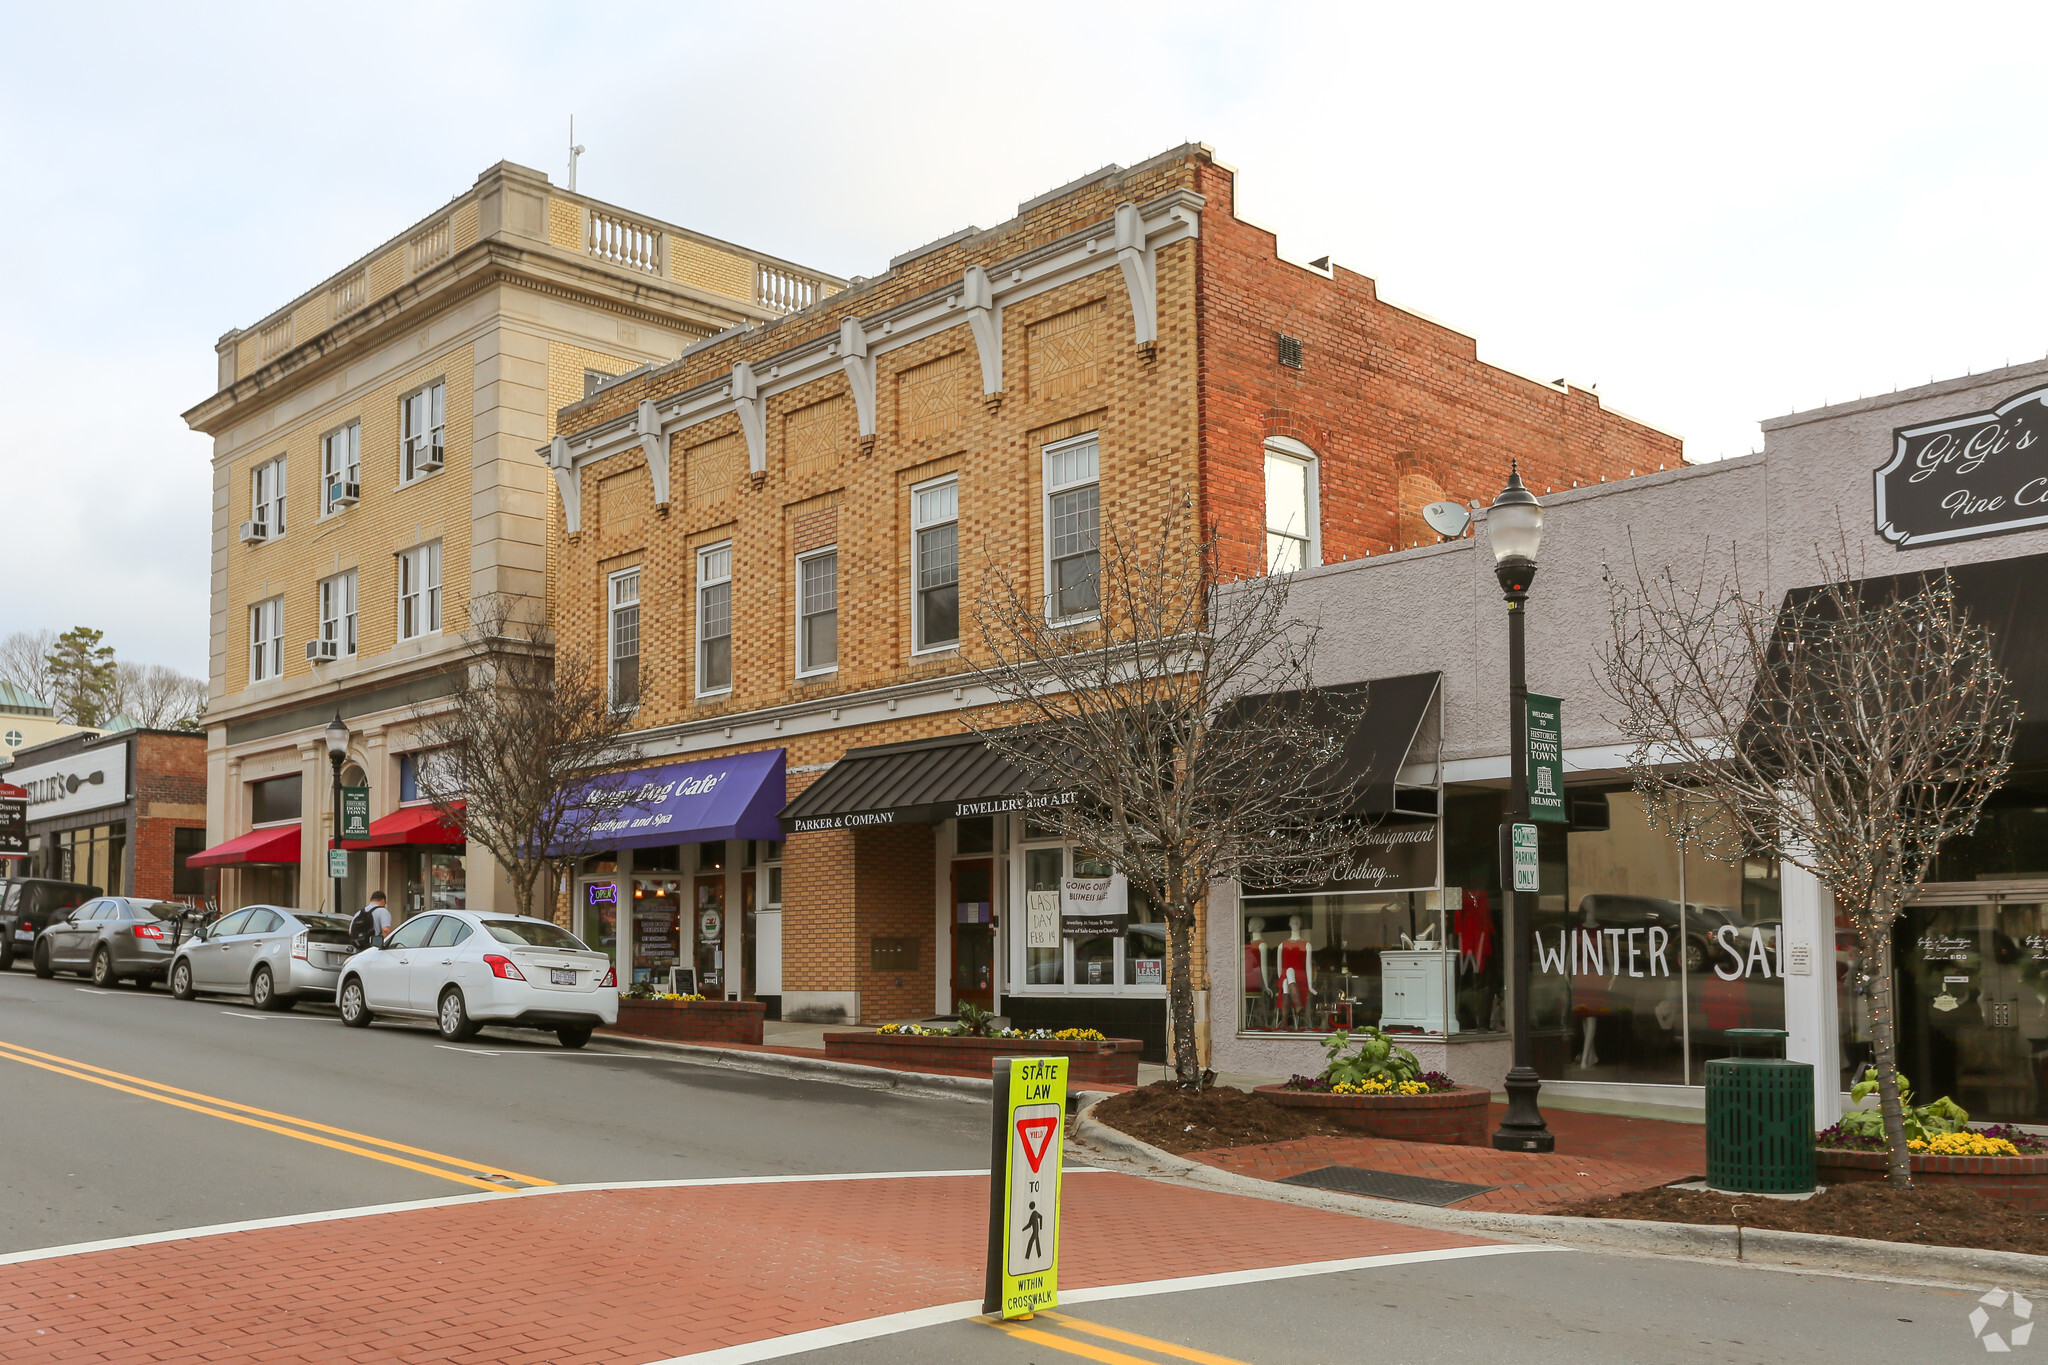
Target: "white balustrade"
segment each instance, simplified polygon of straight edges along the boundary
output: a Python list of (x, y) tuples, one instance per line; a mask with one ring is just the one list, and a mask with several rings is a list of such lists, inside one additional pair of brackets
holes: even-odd
[(762, 306), (783, 313), (796, 312), (808, 307), (821, 296), (820, 280), (763, 263), (756, 263), (756, 302)]
[(660, 233), (657, 229), (592, 208), (588, 212), (588, 252), (592, 256), (610, 263), (655, 274), (661, 272)]

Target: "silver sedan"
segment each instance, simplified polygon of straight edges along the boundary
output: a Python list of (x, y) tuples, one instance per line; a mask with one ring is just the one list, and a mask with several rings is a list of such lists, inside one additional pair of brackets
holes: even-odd
[(110, 988), (123, 979), (145, 986), (163, 977), (175, 943), (178, 918), (188, 908), (181, 904), (120, 896), (98, 897), (52, 919), (35, 938), (31, 960), (36, 976), (47, 978), (59, 971), (87, 972), (97, 987)]
[(172, 993), (179, 1000), (191, 1000), (202, 992), (246, 994), (260, 1010), (289, 1010), (299, 998), (333, 998), (340, 966), (350, 955), (348, 919), (275, 906), (256, 906), (226, 914), (178, 946), (168, 974)]

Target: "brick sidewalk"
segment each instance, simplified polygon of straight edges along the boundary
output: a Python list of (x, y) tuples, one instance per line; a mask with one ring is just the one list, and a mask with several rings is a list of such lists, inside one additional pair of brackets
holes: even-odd
[[(987, 1178), (948, 1176), (542, 1193), (115, 1249), (0, 1268), (0, 1360), (21, 1361), (216, 1362), (472, 1362), (476, 1365), (627, 1365), (981, 1297)], [(1068, 1178), (1062, 1285), (1075, 1288), (1487, 1243), (1473, 1238), (1103, 1173), (1079, 1173)]]

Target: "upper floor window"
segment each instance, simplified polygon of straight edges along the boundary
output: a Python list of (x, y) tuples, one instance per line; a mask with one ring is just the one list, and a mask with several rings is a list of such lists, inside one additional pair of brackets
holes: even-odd
[(249, 639), (250, 682), (258, 682), (278, 676), (282, 672), (283, 630), (283, 599), (280, 595), (254, 604), (249, 609), (250, 634)]
[(1265, 442), (1264, 465), (1266, 539), (1268, 573), (1283, 573), (1321, 565), (1316, 455), (1303, 443), (1284, 437), (1271, 437)]
[(445, 419), (445, 382), (437, 382), (406, 397), (402, 402), (401, 481), (407, 483), (441, 468), (444, 461)]
[(958, 479), (950, 478), (912, 488), (914, 624), (914, 648), (922, 651), (959, 644)]
[(319, 639), (336, 645), (339, 656), (354, 656), (357, 652), (357, 570), (350, 570), (321, 581), (319, 585)]
[(631, 709), (639, 705), (640, 613), (639, 599), (640, 572), (636, 568), (609, 575), (609, 656), (610, 702), (615, 709)]
[(399, 554), (399, 634), (401, 639), (410, 639), (440, 630), (442, 618), (442, 542), (434, 541)]
[(264, 538), (274, 539), (284, 534), (286, 527), (286, 488), (287, 458), (281, 455), (255, 467), (251, 474), (251, 520), (263, 529)]
[(1055, 621), (1095, 614), (1099, 606), (1099, 444), (1096, 435), (1091, 435), (1044, 449), (1044, 466), (1048, 612)]
[(798, 630), (797, 673), (801, 676), (829, 671), (837, 667), (837, 552), (835, 547), (806, 554), (797, 559), (798, 595)]
[(699, 695), (729, 691), (732, 685), (732, 544), (726, 542), (698, 550), (697, 562), (697, 691)]
[(328, 515), (356, 503), (360, 497), (360, 421), (353, 421), (322, 438), (323, 515)]

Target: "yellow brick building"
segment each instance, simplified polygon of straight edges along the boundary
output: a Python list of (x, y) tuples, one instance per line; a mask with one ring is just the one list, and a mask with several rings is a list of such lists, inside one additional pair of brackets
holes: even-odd
[[(439, 902), (489, 908), (503, 900), (502, 879), (486, 854), (453, 843), (415, 807), (413, 718), (440, 694), (476, 598), (504, 593), (545, 611), (557, 494), (532, 449), (554, 433), (554, 414), (616, 376), (673, 360), (691, 345), (727, 328), (760, 325), (844, 287), (844, 281), (558, 188), (534, 170), (500, 162), (455, 199), (259, 321), (220, 338), (217, 392), (183, 416), (214, 439), (207, 862), (220, 867), (223, 909), (256, 902), (350, 911), (374, 888), (386, 889), (400, 914)], [(353, 732), (342, 780), (368, 787), (379, 848), (352, 854), (338, 907), (327, 876), (330, 770), (322, 732), (337, 712)]]

